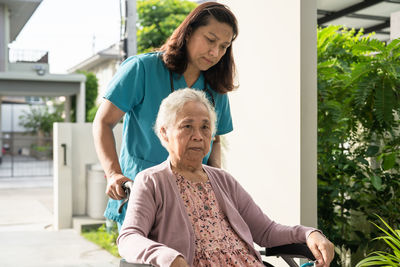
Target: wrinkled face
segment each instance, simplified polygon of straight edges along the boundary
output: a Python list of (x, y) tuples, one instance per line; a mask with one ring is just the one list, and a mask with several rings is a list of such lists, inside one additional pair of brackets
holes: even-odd
[(163, 128), (161, 130), (163, 138), (166, 144), (172, 161), (182, 163), (201, 164), (203, 158), (209, 152), (212, 134), (210, 117), (207, 108), (202, 103), (189, 101), (183, 107), (177, 114), (175, 124), (171, 126), (167, 129)]
[(199, 26), (192, 34), (187, 41), (188, 63), (188, 68), (190, 66), (200, 71), (204, 71), (217, 64), (222, 57), (226, 52), (227, 49), (231, 44), (233, 36), (233, 30), (231, 26), (225, 23), (221, 23), (211, 17), (207, 26)]

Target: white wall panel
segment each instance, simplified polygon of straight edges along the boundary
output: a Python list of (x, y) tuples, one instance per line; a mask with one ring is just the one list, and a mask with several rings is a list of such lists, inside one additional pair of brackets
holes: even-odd
[(316, 115), (316, 0), (302, 1), (298, 0), (284, 1), (274, 1), (254, 0), (250, 1), (230, 0), (221, 2), (227, 4), (236, 15), (239, 23), (239, 36), (233, 45), (240, 86), (238, 90), (230, 94), (231, 106), (234, 124), (234, 131), (227, 135), (228, 149), (225, 162), (227, 170), (234, 175), (249, 192), (269, 216), (282, 223), (292, 225), (301, 223), (316, 226)]

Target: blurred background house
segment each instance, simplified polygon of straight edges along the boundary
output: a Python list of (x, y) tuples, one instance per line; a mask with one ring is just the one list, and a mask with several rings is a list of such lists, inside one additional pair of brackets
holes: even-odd
[(124, 57), (124, 53), (121, 47), (123, 43), (116, 43), (107, 48), (100, 51), (95, 54), (87, 59), (68, 69), (68, 73), (74, 73), (78, 71), (82, 71), (89, 72), (95, 74), (98, 80), (98, 95), (97, 104), (100, 104), (101, 97), (103, 96), (106, 91), (109, 82), (116, 72), (118, 68)]
[(49, 73), (49, 51), (19, 50), (9, 48), (9, 44), (15, 40), (37, 8), (43, 0), (21, 0), (17, 1), (5, 0), (0, 0), (0, 115), (0, 148), (0, 177), (30, 176), (35, 175), (52, 176), (52, 140), (51, 129), (45, 130), (35, 116), (53, 113), (56, 104), (63, 105), (62, 120), (68, 121), (71, 107), (69, 99), (72, 95), (77, 95), (77, 121), (84, 121), (85, 76), (80, 74), (59, 75)]

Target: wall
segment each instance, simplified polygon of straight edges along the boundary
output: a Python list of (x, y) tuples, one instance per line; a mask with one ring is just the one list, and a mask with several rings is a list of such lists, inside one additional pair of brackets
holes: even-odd
[(400, 37), (400, 11), (392, 13), (391, 12), (390, 19), (390, 40), (392, 40), (396, 39)]
[(117, 60), (107, 60), (101, 64), (97, 65), (93, 68), (86, 70), (89, 72), (93, 72), (96, 76), (98, 79), (98, 96), (96, 100), (96, 105), (100, 105), (107, 89), (109, 83), (116, 72), (119, 66), (119, 61)]
[(7, 46), (8, 44), (6, 36), (7, 31), (6, 28), (6, 18), (7, 14), (5, 5), (4, 4), (0, 4), (0, 72), (4, 72), (6, 69), (6, 65), (8, 61), (6, 55), (8, 52)]
[(234, 125), (234, 132), (227, 135), (228, 151), (226, 158), (226, 167), (243, 185), (271, 218), (279, 222), (290, 225), (301, 224), (316, 226), (317, 222), (316, 161), (317, 132), (316, 73), (316, 0), (271, 1), (257, 0), (250, 1), (230, 0), (221, 2), (227, 4), (236, 15), (239, 23), (239, 36), (233, 45), (240, 86), (238, 90), (230, 94), (231, 106)]
[(3, 132), (24, 132), (28, 131), (24, 127), (20, 125), (20, 121), (19, 117), (25, 114), (30, 112), (29, 104), (7, 104), (3, 103), (0, 107), (2, 109), (1, 118), (1, 128)]
[[(87, 190), (86, 185), (86, 169), (88, 164), (98, 163), (98, 161), (94, 146), (92, 134), (92, 123), (54, 123), (53, 165), (54, 173), (54, 223), (55, 229), (72, 228), (72, 216), (82, 215), (86, 215), (86, 194)], [(122, 125), (118, 124), (114, 129), (114, 133), (117, 147), (120, 148), (122, 133)], [(63, 147), (64, 143), (66, 148), (66, 160), (64, 165), (64, 151)]]
[(8, 71), (13, 72), (31, 72), (36, 74), (39, 68), (44, 73), (49, 73), (49, 64), (45, 63), (30, 62), (28, 63), (19, 62), (17, 63), (9, 63), (8, 67)]

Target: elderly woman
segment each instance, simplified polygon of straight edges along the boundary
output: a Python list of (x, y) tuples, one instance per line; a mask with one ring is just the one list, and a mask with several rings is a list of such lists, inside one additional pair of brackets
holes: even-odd
[(169, 153), (169, 158), (163, 163), (140, 172), (135, 180), (127, 210), (127, 214), (117, 241), (120, 255), (129, 262), (149, 263), (158, 266), (263, 266), (259, 252), (253, 247), (253, 242), (264, 247), (270, 247), (293, 243), (306, 242), (318, 261), (318, 266), (329, 266), (334, 254), (332, 243), (328, 240), (316, 229), (302, 226), (291, 227), (278, 224), (268, 218), (233, 177), (223, 170), (202, 164), (203, 157), (209, 152), (211, 140), (215, 131), (216, 115), (214, 109), (202, 91), (187, 88), (173, 92), (162, 101), (154, 128), (162, 144)]

